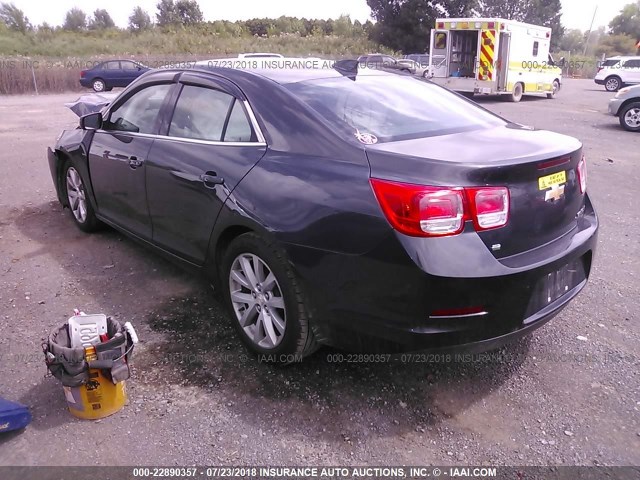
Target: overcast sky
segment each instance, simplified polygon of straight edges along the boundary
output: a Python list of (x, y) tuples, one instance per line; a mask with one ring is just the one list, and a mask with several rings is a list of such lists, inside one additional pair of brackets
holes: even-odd
[[(322, 0), (318, 1), (288, 0), (200, 0), (200, 6), (206, 20), (224, 19), (233, 21), (259, 17), (277, 17), (282, 15), (313, 18), (336, 18), (342, 14), (349, 14), (353, 20), (365, 21), (369, 18), (370, 10), (365, 0)], [(74, 6), (78, 6), (88, 13), (92, 13), (97, 8), (106, 8), (118, 26), (125, 27), (128, 22), (128, 17), (135, 6), (140, 5), (154, 17), (158, 0), (118, 0), (110, 2), (103, 0), (9, 0), (23, 10), (32, 23), (37, 25), (46, 22), (53, 25), (60, 25), (63, 21), (65, 13)], [(623, 6), (636, 0), (562, 0), (563, 8), (563, 24), (569, 28), (588, 30), (596, 5), (598, 10), (594, 26), (607, 25)]]

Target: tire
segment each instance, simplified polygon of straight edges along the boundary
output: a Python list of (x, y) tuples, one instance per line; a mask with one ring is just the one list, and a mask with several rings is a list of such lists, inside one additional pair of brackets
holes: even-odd
[(80, 230), (89, 233), (100, 229), (102, 225), (96, 216), (93, 208), (87, 196), (84, 180), (71, 161), (67, 161), (63, 166), (62, 177), (62, 187), (66, 198), (69, 204), (69, 211), (74, 222)]
[(619, 118), (621, 126), (627, 130), (633, 132), (640, 132), (640, 102), (636, 102), (625, 106), (619, 113)]
[(513, 92), (508, 96), (509, 101), (515, 103), (517, 103), (521, 101), (524, 94), (524, 88), (522, 83), (516, 83), (514, 86)]
[(106, 90), (106, 83), (101, 78), (97, 78), (93, 80), (92, 85), (92, 89), (96, 92), (102, 92)]
[(550, 99), (554, 99), (557, 95), (560, 89), (560, 84), (558, 80), (554, 80), (553, 83), (553, 90), (551, 93), (547, 93), (547, 98)]
[(425, 70), (422, 75), (422, 78), (427, 79), (428, 77), (428, 70)]
[(268, 363), (287, 365), (311, 354), (318, 348), (309, 320), (309, 315), (300, 283), (286, 258), (286, 253), (272, 243), (267, 242), (255, 233), (246, 233), (234, 239), (223, 254), (220, 284), (229, 309), (232, 324), (249, 350), (258, 355)]
[(623, 86), (622, 82), (620, 78), (616, 76), (610, 76), (612, 77), (608, 77), (605, 81), (605, 89), (609, 92), (617, 92)]

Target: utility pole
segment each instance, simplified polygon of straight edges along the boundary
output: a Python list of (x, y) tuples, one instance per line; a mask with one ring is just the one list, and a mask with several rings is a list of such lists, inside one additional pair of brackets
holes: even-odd
[(593, 26), (598, 8), (598, 5), (596, 4), (593, 17), (585, 44), (583, 55), (584, 56), (586, 55), (588, 46), (592, 31)]

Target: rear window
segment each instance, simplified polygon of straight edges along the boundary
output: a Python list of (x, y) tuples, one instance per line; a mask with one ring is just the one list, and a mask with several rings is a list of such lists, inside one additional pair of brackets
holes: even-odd
[[(284, 85), (345, 136), (369, 139), (363, 143), (389, 142), (431, 136), (444, 135), (505, 124), (504, 120), (439, 86), (413, 77), (394, 75), (359, 75), (353, 80), (345, 77), (315, 80)], [(371, 141), (371, 135), (376, 137)]]

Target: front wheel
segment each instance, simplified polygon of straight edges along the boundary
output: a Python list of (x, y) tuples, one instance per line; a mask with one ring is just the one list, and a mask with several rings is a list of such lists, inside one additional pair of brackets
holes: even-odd
[(546, 94), (548, 99), (552, 99), (556, 97), (560, 89), (560, 83), (557, 81), (559, 80), (554, 80), (552, 87), (552, 92)]
[(233, 325), (248, 348), (269, 363), (284, 364), (293, 363), (315, 351), (317, 345), (310, 325), (308, 309), (303, 294), (301, 285), (285, 256), (285, 252), (272, 243), (266, 241), (254, 233), (247, 233), (235, 239), (228, 247), (223, 257), (221, 282), (231, 314)]
[(84, 182), (80, 174), (70, 161), (66, 162), (63, 168), (64, 188), (72, 218), (77, 226), (84, 232), (92, 232), (98, 230), (101, 224), (97, 218), (88, 197)]
[(636, 132), (640, 132), (640, 102), (636, 102), (631, 104), (627, 106), (620, 112), (619, 117), (620, 123), (622, 127), (629, 131)]

